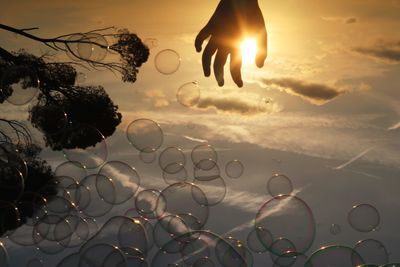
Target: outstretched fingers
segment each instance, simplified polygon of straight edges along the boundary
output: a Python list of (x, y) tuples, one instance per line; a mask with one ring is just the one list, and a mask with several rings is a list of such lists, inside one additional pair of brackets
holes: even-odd
[(223, 47), (219, 47), (217, 53), (215, 57), (214, 64), (214, 71), (215, 77), (217, 81), (219, 86), (223, 86), (224, 84), (224, 66), (227, 60), (227, 59), (229, 52), (227, 48)]
[(264, 66), (264, 63), (267, 57), (268, 51), (268, 41), (267, 32), (265, 28), (264, 28), (259, 35), (257, 39), (257, 50), (256, 61), (256, 65), (260, 68)]
[(209, 77), (211, 73), (210, 67), (211, 63), (212, 57), (217, 50), (217, 46), (213, 38), (211, 38), (204, 50), (202, 57), (202, 63), (204, 74), (207, 77)]
[(196, 37), (195, 42), (195, 47), (197, 52), (200, 52), (202, 49), (202, 45), (205, 40), (210, 36), (210, 32), (209, 27), (207, 24), (198, 34)]
[(243, 83), (241, 75), (242, 57), (241, 53), (239, 49), (235, 49), (235, 50), (231, 52), (230, 66), (230, 70), (232, 78), (235, 83), (238, 87), (242, 87), (243, 85)]

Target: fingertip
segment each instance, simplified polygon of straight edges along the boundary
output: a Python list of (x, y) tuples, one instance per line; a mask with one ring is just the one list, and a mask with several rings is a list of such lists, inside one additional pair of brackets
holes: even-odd
[(222, 87), (224, 84), (224, 80), (222, 79), (223, 80), (219, 80), (218, 83), (219, 87)]
[(256, 58), (256, 62), (255, 62), (257, 67), (260, 68), (264, 67), (264, 63), (266, 58), (265, 56), (261, 56)]

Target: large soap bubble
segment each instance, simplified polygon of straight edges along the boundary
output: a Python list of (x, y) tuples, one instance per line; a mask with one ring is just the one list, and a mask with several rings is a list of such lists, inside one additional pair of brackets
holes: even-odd
[(161, 51), (156, 55), (154, 60), (155, 66), (158, 71), (163, 74), (168, 75), (172, 74), (178, 70), (180, 65), (181, 60), (180, 55), (174, 50), (170, 49), (166, 49)]

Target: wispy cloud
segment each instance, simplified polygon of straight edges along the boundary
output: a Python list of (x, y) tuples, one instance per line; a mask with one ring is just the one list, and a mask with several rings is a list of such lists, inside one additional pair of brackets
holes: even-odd
[(390, 63), (400, 63), (400, 41), (379, 40), (374, 44), (369, 46), (361, 47), (357, 47), (352, 50), (358, 53), (371, 57)]
[(293, 95), (299, 96), (308, 101), (312, 103), (317, 105), (321, 105), (349, 91), (349, 88), (338, 88), (318, 83), (311, 83), (301, 80), (290, 78), (276, 78), (274, 79), (261, 79), (261, 82), (268, 86), (274, 86), (281, 90)]
[(272, 113), (279, 112), (282, 108), (276, 103), (272, 102), (266, 102), (260, 95), (253, 93), (233, 91), (228, 91), (224, 93), (218, 92), (204, 92), (201, 97), (199, 101), (196, 105), (196, 108), (201, 109), (213, 109), (220, 112), (243, 115), (254, 115), (262, 113)]

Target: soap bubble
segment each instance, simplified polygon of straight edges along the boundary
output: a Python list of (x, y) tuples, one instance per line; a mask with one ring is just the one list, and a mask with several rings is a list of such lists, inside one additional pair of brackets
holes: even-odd
[(380, 216), (378, 210), (373, 206), (369, 204), (361, 204), (359, 205), (353, 206), (348, 215), (348, 221), (352, 228), (360, 232), (370, 232), (376, 229), (380, 223)]
[(190, 82), (186, 83), (179, 87), (179, 88), (176, 95), (177, 101), (182, 105), (186, 107), (190, 107), (195, 106), (198, 102), (200, 98), (200, 89), (198, 84), (195, 80), (195, 82)]
[(127, 128), (127, 137), (130, 143), (137, 149), (142, 152), (151, 153), (155, 151), (162, 145), (163, 141), (163, 132), (160, 126), (155, 122), (151, 120), (147, 119), (137, 119), (130, 123)]
[(10, 103), (14, 105), (24, 105), (30, 102), (37, 94), (39, 90), (39, 79), (32, 67), (20, 65), (14, 65), (7, 67), (1, 77), (0, 92), (6, 100)]
[(160, 51), (155, 57), (154, 61), (156, 69), (161, 73), (167, 75), (169, 75), (177, 71), (180, 65), (181, 60), (180, 55), (174, 50), (170, 49), (167, 49)]
[(268, 180), (267, 185), (267, 189), (268, 193), (273, 197), (277, 197), (275, 196), (282, 195), (291, 194), (293, 190), (293, 186), (291, 181), (287, 176), (280, 174), (275, 174)]
[(229, 162), (228, 162), (225, 167), (225, 171), (228, 177), (235, 179), (241, 177), (244, 171), (244, 167), (240, 160), (233, 160)]

